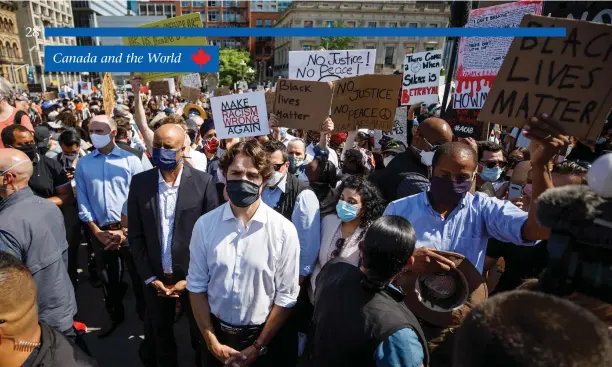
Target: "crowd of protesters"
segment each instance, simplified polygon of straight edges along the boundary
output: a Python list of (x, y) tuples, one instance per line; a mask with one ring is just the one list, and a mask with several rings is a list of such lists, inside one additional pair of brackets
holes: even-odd
[[(264, 137), (218, 139), (207, 93), (193, 104), (175, 96), (151, 97), (140, 77), (131, 77), (131, 89), (118, 93), (111, 111), (97, 93), (44, 101), (16, 93), (5, 79), (0, 79), (0, 366), (97, 366), (105, 355), (92, 356), (83, 339), (75, 293), (79, 292), (79, 268), (85, 268), (108, 313), (107, 322), (96, 334), (103, 339), (125, 324), (125, 294), (132, 291), (145, 334), (138, 353), (144, 367), (178, 366), (174, 326), (177, 313), (188, 317), (195, 366), (554, 366), (612, 366), (611, 308), (605, 303), (578, 303), (525, 286), (547, 267), (549, 230), (535, 218), (538, 196), (553, 187), (587, 184), (586, 175), (592, 163), (612, 150), (612, 125), (607, 121), (597, 142), (567, 136), (559, 123), (546, 114), (535, 116), (521, 129), (492, 124), (487, 141), (456, 137), (437, 105), (412, 104), (408, 111), (408, 144), (387, 138), (376, 141), (372, 130), (336, 132), (332, 119), (312, 122), (316, 132), (282, 128), (273, 112), (269, 114), (271, 133)], [(87, 263), (79, 263), (78, 249), (87, 248)]]

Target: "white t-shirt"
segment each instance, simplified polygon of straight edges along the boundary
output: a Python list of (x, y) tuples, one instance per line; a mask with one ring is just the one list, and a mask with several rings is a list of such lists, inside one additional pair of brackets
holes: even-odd
[[(523, 134), (521, 133), (516, 142), (515, 147), (527, 148), (528, 147), (530, 143), (530, 139), (525, 138)], [(517, 138), (518, 133), (521, 129), (514, 127), (511, 133), (511, 137)]]

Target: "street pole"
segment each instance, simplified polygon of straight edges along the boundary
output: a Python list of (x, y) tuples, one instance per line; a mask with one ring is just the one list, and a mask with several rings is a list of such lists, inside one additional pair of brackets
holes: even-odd
[(13, 63), (10, 64), (12, 77), (13, 81), (13, 84), (17, 85), (17, 81), (15, 72), (15, 68)]

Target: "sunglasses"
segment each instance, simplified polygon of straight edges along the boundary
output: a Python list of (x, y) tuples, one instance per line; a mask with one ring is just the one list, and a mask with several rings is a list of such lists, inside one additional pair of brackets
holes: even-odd
[(507, 166), (507, 162), (503, 161), (481, 161), (481, 165), (482, 165), (487, 168), (491, 169), (497, 167), (501, 168), (505, 168)]
[(279, 164), (273, 164), (274, 169), (275, 171), (279, 171), (285, 164), (286, 163), (281, 163)]

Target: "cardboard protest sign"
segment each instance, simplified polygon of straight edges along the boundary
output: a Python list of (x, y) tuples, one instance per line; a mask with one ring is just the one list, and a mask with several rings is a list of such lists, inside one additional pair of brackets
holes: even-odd
[(299, 129), (319, 131), (322, 123), (328, 118), (332, 97), (333, 84), (329, 82), (301, 81), (300, 80), (280, 79), (277, 84), (275, 95), (276, 96), (273, 110), (279, 121), (279, 126)]
[(323, 51), (289, 51), (289, 71), (288, 78), (296, 80), (323, 81), (332, 81), (348, 77), (363, 75), (374, 74), (374, 70), (376, 61), (376, 49), (366, 49), (364, 50), (345, 50)]
[(389, 131), (374, 130), (374, 140), (375, 148), (381, 148), (380, 140), (387, 136), (387, 139), (394, 140), (401, 142), (408, 146), (407, 139), (407, 107), (400, 107), (396, 109), (393, 129)]
[(43, 100), (48, 101), (50, 101), (58, 98), (58, 94), (56, 91), (52, 91), (50, 92), (44, 92), (43, 95)]
[(219, 139), (238, 137), (246, 137), (266, 135), (270, 132), (267, 115), (265, 97), (263, 92), (251, 92), (253, 93), (236, 94), (217, 97), (212, 97), (210, 101), (216, 132)]
[(111, 73), (106, 72), (104, 76), (101, 89), (102, 89), (103, 104), (105, 113), (108, 117), (112, 114), (115, 103), (115, 93), (114, 82)]
[(185, 75), (181, 77), (181, 82), (184, 87), (191, 87), (200, 89), (202, 86), (200, 75), (199, 73), (195, 73), (191, 74)]
[[(452, 108), (457, 109), (480, 109), (484, 104), (488, 94), (514, 37), (490, 37), (483, 33), (483, 37), (464, 37), (460, 39), (456, 79), (456, 88)], [(480, 28), (484, 27), (497, 28), (507, 28), (518, 27), (524, 14), (542, 14), (542, 1), (517, 1), (499, 5), (471, 10), (466, 28)]]
[(562, 124), (567, 134), (580, 138), (595, 140), (601, 131), (603, 123), (612, 107), (612, 85), (609, 80), (612, 73), (612, 26), (608, 25), (581, 21), (526, 15), (521, 23), (521, 27), (552, 27), (567, 28), (567, 37), (529, 37), (517, 38), (513, 41), (509, 52), (500, 70), (495, 83), (479, 116), (480, 121), (498, 123), (522, 128), (531, 117), (546, 113), (550, 115)]
[(159, 96), (170, 95), (170, 88), (169, 84), (167, 80), (161, 80), (157, 81), (153, 81), (149, 82), (149, 88), (152, 96)]
[(193, 102), (195, 102), (199, 100), (201, 92), (199, 88), (189, 87), (185, 87), (181, 88), (181, 97), (188, 101)]
[(401, 85), (402, 75), (366, 75), (338, 80), (334, 82), (333, 96), (331, 110), (331, 117), (334, 122), (336, 131), (351, 131), (360, 128), (366, 128), (384, 130), (393, 130), (398, 95)]
[[(208, 44), (206, 37), (192, 37), (170, 36), (168, 37), (123, 37), (123, 44), (127, 46), (166, 46), (170, 45), (175, 46), (199, 46)], [(202, 28), (203, 24), (199, 12), (145, 24), (140, 26), (142, 28)], [(157, 73), (142, 73), (145, 82), (153, 80), (158, 80), (179, 75), (183, 75), (186, 73), (166, 72), (161, 72)]]
[(451, 107), (446, 110), (446, 114), (442, 117), (451, 127), (455, 136), (465, 138), (470, 137), (479, 140), (484, 140), (485, 129), (486, 125), (479, 121), (478, 122), (478, 117), (481, 110), (473, 109), (462, 109), (456, 110)]
[(269, 91), (265, 92), (266, 107), (268, 112), (272, 112), (274, 110), (275, 92), (271, 91)]
[(429, 51), (416, 53), (406, 55), (403, 64), (404, 68), (402, 86), (401, 105), (411, 105), (418, 102), (429, 104), (438, 103), (439, 98), (438, 93), (438, 89), (440, 82), (440, 70), (442, 66), (442, 50)]
[(220, 96), (230, 95), (231, 93), (229, 88), (227, 87), (218, 87), (220, 88), (216, 88), (213, 93), (213, 96), (217, 97)]

